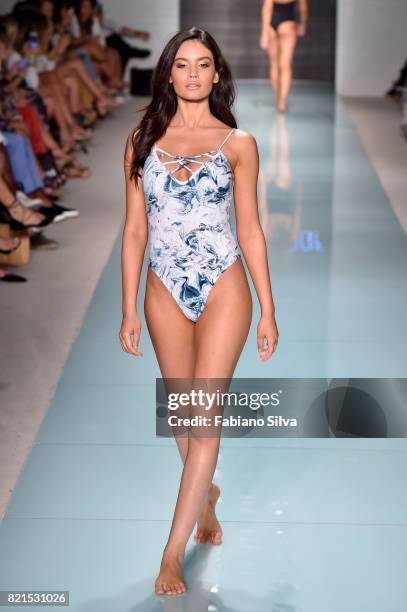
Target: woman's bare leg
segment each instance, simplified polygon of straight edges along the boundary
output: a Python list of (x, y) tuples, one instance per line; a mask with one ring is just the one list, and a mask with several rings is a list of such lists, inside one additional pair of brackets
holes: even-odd
[[(250, 326), (252, 310), (252, 303), (250, 291), (242, 263), (237, 260), (219, 279), (211, 291), (204, 311), (187, 338), (187, 348), (195, 355), (193, 379), (226, 378), (231, 377), (247, 337)], [(220, 440), (218, 434), (211, 437), (190, 437), (173, 521), (161, 564), (160, 573), (156, 581), (156, 593), (176, 594), (185, 591), (181, 568), (187, 542), (195, 524), (207, 507), (211, 484), (217, 460)], [(161, 354), (165, 351), (173, 353), (174, 339), (167, 336), (174, 333), (174, 321), (179, 332), (179, 323), (184, 315), (180, 311), (175, 317), (175, 309), (179, 308), (174, 301), (171, 313), (165, 312), (162, 303), (156, 305), (156, 313), (161, 310), (162, 327), (167, 329), (163, 336), (163, 329), (154, 332), (157, 323), (152, 310), (146, 312), (155, 342), (161, 345)], [(185, 339), (181, 337), (177, 341), (182, 351), (185, 346)], [(171, 320), (171, 329), (168, 331), (168, 320)]]
[[(60, 145), (55, 140), (49, 130), (46, 124), (42, 123), (41, 126), (41, 132), (43, 140), (47, 148), (51, 150), (51, 151), (58, 150), (60, 149)], [(52, 115), (53, 114), (48, 111), (48, 104), (46, 103), (48, 115), (51, 117)]]
[(104, 78), (107, 82), (108, 87), (112, 87), (112, 83), (114, 82), (114, 75), (113, 75), (111, 67), (107, 61), (102, 61), (100, 62), (96, 61), (95, 64), (96, 69), (102, 79)]
[(61, 79), (66, 86), (67, 90), (67, 96), (69, 108), (72, 113), (78, 113), (81, 108), (79, 86), (77, 78), (73, 75), (66, 75)]
[[(190, 380), (193, 375), (195, 359), (194, 323), (186, 318), (169, 292), (155, 273), (148, 267), (144, 307), (146, 322), (160, 369), (163, 378), (186, 379)], [(175, 436), (182, 462), (184, 462), (188, 451), (188, 437)], [(171, 326), (168, 326), (168, 320), (171, 320)], [(171, 347), (170, 352), (167, 347)]]
[(62, 86), (59, 81), (59, 76), (53, 71), (46, 73), (40, 73), (40, 82), (42, 83), (45, 75), (46, 77), (45, 84), (49, 87), (57, 103), (58, 110), (62, 113), (64, 122), (62, 127), (60, 125), (61, 137), (63, 143), (72, 141), (71, 133), (73, 137), (80, 137), (84, 134), (84, 130), (76, 123), (71, 111), (65, 99)]
[[(191, 379), (194, 371), (195, 357), (194, 323), (185, 317), (176, 302), (162, 282), (151, 269), (147, 267), (147, 274), (144, 307), (145, 318), (147, 326), (157, 359), (162, 377), (170, 379)], [(188, 450), (188, 437), (175, 436), (179, 452), (183, 463), (186, 458)], [(171, 326), (167, 324), (171, 319)], [(182, 582), (181, 575), (178, 582)]]
[(292, 21), (285, 21), (278, 28), (277, 34), (278, 32), (279, 55), (278, 60), (279, 80), (278, 109), (281, 111), (285, 111), (286, 107), (286, 100), (289, 93), (292, 81), (292, 65), (295, 47), (297, 40), (296, 24)]
[(98, 110), (101, 114), (105, 114), (109, 108), (116, 108), (119, 104), (111, 99), (103, 92), (101, 87), (91, 79), (83, 63), (78, 57), (74, 59), (69, 59), (57, 69), (61, 75), (65, 76), (73, 74), (78, 77), (94, 96), (96, 99), (96, 103)]
[[(70, 131), (73, 119), (69, 111), (66, 107), (66, 103), (61, 94), (59, 87), (52, 78), (49, 78), (47, 73), (40, 73), (40, 79), (41, 85), (40, 92), (42, 96), (45, 91), (45, 95), (44, 100), (50, 116), (54, 117), (60, 131), (62, 143), (74, 144)], [(52, 100), (52, 103), (49, 102), (49, 96)]]
[(7, 187), (14, 193), (16, 192), (16, 186), (10, 160), (5, 145), (0, 144), (0, 176), (5, 182)]
[(93, 81), (86, 69), (82, 61), (78, 58), (72, 59), (67, 60), (57, 68), (58, 72), (63, 76), (74, 74), (78, 77), (94, 96), (95, 98), (100, 100), (105, 99), (105, 97), (99, 86)]
[(69, 133), (69, 128), (65, 119), (64, 113), (63, 113), (52, 92), (52, 88), (47, 85), (41, 85), (39, 92), (43, 99), (46, 106), (47, 110), (49, 116), (55, 119), (56, 122), (61, 133)]
[[(70, 127), (74, 124), (74, 120), (67, 104), (64, 96), (63, 91), (58, 78), (55, 72), (51, 72), (47, 74), (47, 79), (46, 83), (51, 90), (52, 94), (57, 102), (63, 114), (66, 124)], [(44, 73), (40, 73), (40, 80), (42, 83), (42, 78), (44, 75)]]
[(117, 49), (107, 46), (106, 49), (107, 57), (107, 61), (111, 67), (112, 75), (112, 79), (114, 83), (119, 85), (122, 81), (122, 64), (121, 57)]
[[(16, 220), (25, 224), (28, 223), (37, 225), (41, 223), (45, 217), (42, 213), (29, 209), (19, 202), (13, 209), (11, 216)], [(15, 196), (1, 176), (0, 177), (0, 201), (7, 207), (11, 205), (15, 199)]]
[(68, 131), (68, 125), (64, 114), (53, 91), (52, 87), (43, 86), (40, 91), (46, 105), (49, 116), (54, 118), (60, 130), (64, 130)]
[(269, 76), (275, 96), (275, 99), (278, 100), (279, 77), (278, 58), (278, 39), (276, 31), (270, 27), (269, 30), (270, 33), (269, 38), (269, 45), (268, 49), (269, 59)]

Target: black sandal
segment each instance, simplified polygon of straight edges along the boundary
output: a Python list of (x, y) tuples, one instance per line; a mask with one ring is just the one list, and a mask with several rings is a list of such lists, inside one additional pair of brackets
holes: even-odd
[(9, 282), (27, 282), (27, 278), (23, 277), (23, 276), (12, 273), (7, 273), (3, 276), (0, 276), (0, 281)]
[[(16, 198), (11, 204), (7, 206), (0, 202), (0, 222), (9, 225), (10, 229), (16, 231), (27, 229), (33, 227), (43, 227), (49, 224), (50, 222), (46, 217), (40, 223), (36, 224), (24, 223), (17, 220), (11, 215), (10, 210), (16, 207), (17, 202), (21, 204)], [(27, 209), (31, 216), (37, 211), (32, 211)]]

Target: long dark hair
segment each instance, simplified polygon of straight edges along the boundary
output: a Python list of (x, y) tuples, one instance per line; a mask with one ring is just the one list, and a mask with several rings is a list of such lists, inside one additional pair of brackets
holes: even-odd
[(214, 83), (209, 98), (209, 105), (211, 113), (217, 118), (231, 127), (238, 127), (235, 118), (231, 110), (236, 94), (231, 72), (229, 67), (213, 37), (205, 30), (194, 27), (180, 31), (169, 40), (161, 54), (152, 76), (151, 85), (152, 101), (142, 109), (145, 113), (131, 137), (133, 153), (130, 165), (130, 178), (134, 180), (137, 188), (137, 178), (141, 176), (140, 171), (153, 145), (165, 132), (177, 109), (177, 96), (169, 80), (172, 67), (178, 49), (185, 40), (198, 40), (211, 51), (214, 58), (215, 68), (219, 75), (219, 83)]
[(83, 36), (91, 35), (94, 16), (93, 15), (93, 4), (94, 6), (93, 0), (88, 0), (92, 7), (92, 11), (89, 17), (83, 20), (80, 13), (83, 0), (75, 0), (74, 5), (74, 11), (78, 21), (80, 31), (80, 35)]

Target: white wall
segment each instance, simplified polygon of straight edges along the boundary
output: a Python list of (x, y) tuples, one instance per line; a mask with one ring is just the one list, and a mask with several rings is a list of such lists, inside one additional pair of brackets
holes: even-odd
[(337, 14), (336, 57), (336, 91), (342, 95), (365, 96), (382, 96), (396, 78), (407, 54), (407, 0), (338, 0)]
[(132, 60), (128, 62), (134, 65), (149, 68), (154, 67), (163, 48), (168, 39), (178, 30), (180, 21), (179, 0), (104, 0), (103, 4), (106, 16), (111, 17), (123, 24), (138, 29), (150, 31), (150, 39), (144, 42), (139, 39), (128, 39), (129, 44), (150, 49), (154, 52), (147, 58), (142, 60)]
[(7, 13), (11, 11), (15, 3), (15, 0), (0, 0), (0, 15), (6, 14)]

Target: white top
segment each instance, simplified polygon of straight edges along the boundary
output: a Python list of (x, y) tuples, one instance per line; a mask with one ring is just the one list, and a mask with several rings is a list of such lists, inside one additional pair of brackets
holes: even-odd
[(36, 61), (35, 66), (38, 73), (55, 70), (56, 62), (57, 61), (49, 59), (46, 55), (38, 55), (36, 59)]
[[(92, 25), (91, 34), (94, 36), (98, 36), (101, 46), (106, 47), (105, 37), (106, 35), (103, 31), (101, 27), (98, 19), (94, 16), (92, 20)], [(76, 15), (72, 12), (71, 24), (70, 28), (71, 30), (71, 34), (75, 37), (79, 38), (81, 35), (79, 22)]]
[[(24, 76), (28, 86), (37, 91), (39, 85), (39, 81), (38, 72), (35, 66), (29, 65)], [(18, 63), (22, 58), (21, 54), (14, 50), (7, 56), (6, 62), (6, 66), (9, 71), (14, 64)]]

